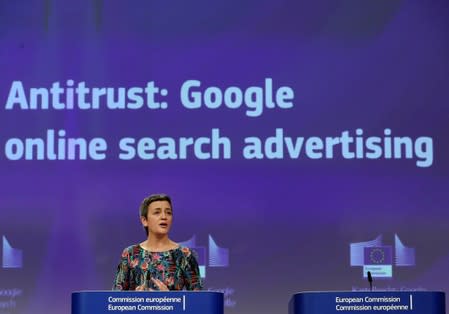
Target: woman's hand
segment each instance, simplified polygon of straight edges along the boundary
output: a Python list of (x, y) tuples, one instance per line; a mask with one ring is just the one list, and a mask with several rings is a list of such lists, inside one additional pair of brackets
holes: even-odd
[(135, 291), (145, 291), (149, 290), (145, 287), (145, 284), (138, 286), (135, 288)]
[(151, 278), (151, 279), (156, 286), (158, 287), (159, 291), (169, 291), (168, 287), (161, 281), (157, 279), (153, 278)]

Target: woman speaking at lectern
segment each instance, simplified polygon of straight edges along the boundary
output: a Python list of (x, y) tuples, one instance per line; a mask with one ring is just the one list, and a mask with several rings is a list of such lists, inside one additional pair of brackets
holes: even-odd
[(128, 247), (123, 251), (119, 265), (114, 279), (113, 290), (126, 290), (149, 291), (158, 290), (162, 291), (177, 290), (202, 290), (202, 284), (199, 272), (199, 267), (196, 259), (189, 248), (181, 246), (168, 238), (168, 234), (172, 223), (173, 215), (171, 198), (164, 194), (154, 194), (144, 199), (140, 207), (140, 220), (147, 234), (147, 239), (140, 243)]

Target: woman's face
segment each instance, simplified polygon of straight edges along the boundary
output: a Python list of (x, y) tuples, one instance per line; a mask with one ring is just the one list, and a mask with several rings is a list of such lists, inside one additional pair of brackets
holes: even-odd
[(148, 228), (149, 233), (156, 234), (168, 234), (171, 227), (172, 221), (172, 209), (169, 202), (165, 201), (154, 201), (148, 206), (148, 210), (147, 217), (141, 217), (142, 225)]

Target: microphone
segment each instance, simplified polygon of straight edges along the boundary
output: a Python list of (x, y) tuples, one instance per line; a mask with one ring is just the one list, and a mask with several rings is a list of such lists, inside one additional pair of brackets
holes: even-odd
[(368, 271), (367, 274), (368, 280), (370, 287), (370, 291), (372, 291), (372, 285), (373, 279), (370, 271)]

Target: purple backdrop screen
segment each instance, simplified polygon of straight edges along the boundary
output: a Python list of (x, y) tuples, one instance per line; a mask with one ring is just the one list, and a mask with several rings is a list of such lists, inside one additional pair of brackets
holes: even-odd
[(0, 313), (69, 313), (71, 291), (110, 289), (122, 249), (146, 238), (137, 213), (141, 199), (153, 193), (166, 193), (173, 197), (174, 221), (170, 238), (196, 249), (206, 290), (224, 291), (227, 313), (285, 313), (290, 295), (302, 290), (368, 290), (367, 271), (373, 273), (375, 289), (402, 290), (447, 290), (449, 262), (449, 149), (448, 145), (449, 89), (449, 7), (447, 1), (265, 1), (175, 2), (85, 0), (68, 2), (45, 0), (39, 1), (0, 1), (0, 166), (2, 170), (0, 216)]

